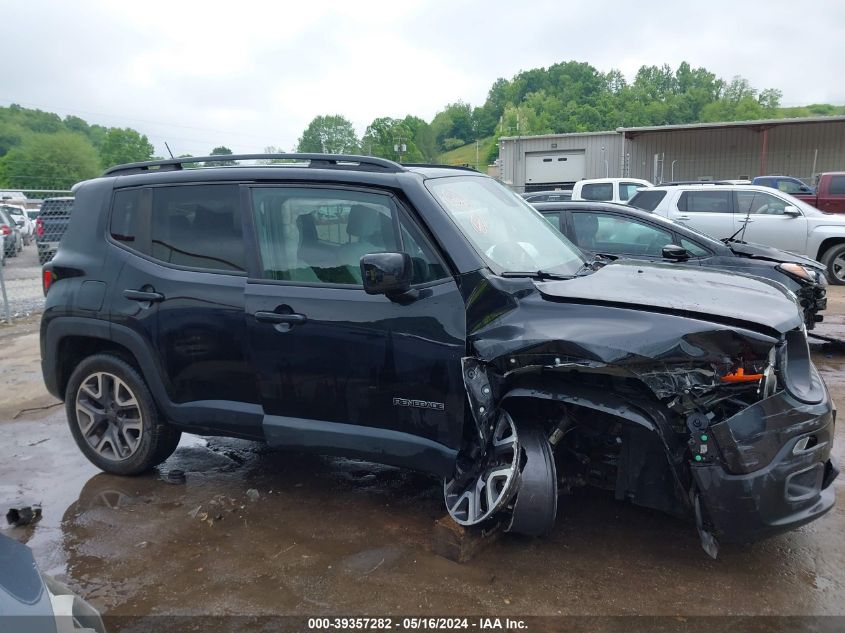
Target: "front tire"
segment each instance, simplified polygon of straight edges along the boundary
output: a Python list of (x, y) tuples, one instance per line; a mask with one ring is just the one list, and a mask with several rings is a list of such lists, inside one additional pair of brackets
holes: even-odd
[(149, 389), (137, 371), (122, 359), (108, 354), (98, 354), (85, 359), (76, 368), (69, 379), (65, 394), (65, 402), (68, 421), (74, 439), (82, 452), (92, 463), (105, 472), (121, 475), (135, 475), (145, 472), (165, 460), (176, 449), (181, 433), (164, 422), (161, 417)]
[(829, 248), (824, 254), (821, 259), (822, 263), (826, 265), (828, 282), (834, 285), (845, 285), (845, 243), (841, 243)]

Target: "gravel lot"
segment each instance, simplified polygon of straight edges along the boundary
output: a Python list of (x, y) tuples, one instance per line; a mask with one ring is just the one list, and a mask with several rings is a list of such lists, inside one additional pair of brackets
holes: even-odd
[[(179, 449), (158, 471), (132, 479), (101, 474), (80, 455), (67, 430), (64, 412), (43, 389), (38, 368), (37, 318), (32, 317), (0, 328), (4, 359), (0, 367), (0, 502), (4, 508), (28, 502), (43, 502), (44, 519), (30, 528), (4, 528), (3, 533), (30, 544), (43, 571), (56, 575), (109, 616), (157, 614), (437, 615), (464, 614), (507, 616), (546, 615), (770, 616), (845, 615), (845, 477), (835, 482), (839, 505), (823, 518), (796, 531), (751, 545), (723, 547), (717, 561), (702, 552), (693, 526), (656, 512), (616, 502), (611, 495), (589, 490), (562, 501), (555, 533), (543, 541), (506, 535), (468, 563), (456, 564), (432, 553), (433, 522), (444, 514), (440, 483), (428, 477), (358, 461), (283, 453), (249, 441), (185, 436)], [(815, 346), (815, 358), (835, 399), (845, 403), (845, 352)], [(845, 330), (845, 289), (833, 287), (827, 327), (831, 332)], [(754, 620), (740, 630), (795, 630), (795, 620), (773, 628), (770, 620)], [(172, 486), (161, 477), (173, 468), (186, 472), (186, 483)], [(840, 427), (833, 455), (845, 464), (845, 438)], [(259, 491), (258, 499), (250, 499), (249, 488)]]
[[(38, 261), (38, 252), (34, 240), (30, 245), (24, 246), (22, 252), (13, 258), (7, 258), (4, 265), (0, 270), (5, 282), (6, 292), (10, 305), (10, 311), (13, 319), (32, 314), (43, 309), (44, 299), (41, 283), (41, 266)], [(0, 320), (5, 319), (5, 312), (0, 295)]]

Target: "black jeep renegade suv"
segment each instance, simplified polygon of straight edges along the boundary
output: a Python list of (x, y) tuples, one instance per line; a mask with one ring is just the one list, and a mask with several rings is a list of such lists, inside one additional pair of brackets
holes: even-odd
[(313, 155), (249, 156), (236, 159), (277, 158), (283, 164), (192, 168), (179, 159), (120, 166), (77, 186), (70, 223), (55, 259), (44, 267), (46, 306), (41, 326), (42, 371), (49, 391), (65, 401), (71, 433), (88, 459), (107, 472), (131, 475), (149, 469), (172, 454), (182, 431), (263, 439), (269, 444), (359, 457), (421, 470), (443, 477), (446, 507), (456, 522), (475, 525), (499, 516), (512, 531), (538, 535), (553, 527), (559, 490), (590, 484), (614, 490), (618, 498), (693, 519), (707, 550), (715, 555), (716, 539), (750, 540), (805, 524), (833, 507), (836, 469), (829, 459), (836, 411), (811, 360), (796, 298), (775, 282), (657, 262), (590, 262), (531, 206), (489, 177), (465, 169), (403, 165), (371, 157)]

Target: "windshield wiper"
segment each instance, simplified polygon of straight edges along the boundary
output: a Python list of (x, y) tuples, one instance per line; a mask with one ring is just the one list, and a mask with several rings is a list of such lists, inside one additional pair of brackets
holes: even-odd
[(567, 280), (572, 279), (574, 275), (567, 275), (541, 270), (536, 271), (506, 271), (501, 274), (502, 277), (528, 277), (540, 280)]

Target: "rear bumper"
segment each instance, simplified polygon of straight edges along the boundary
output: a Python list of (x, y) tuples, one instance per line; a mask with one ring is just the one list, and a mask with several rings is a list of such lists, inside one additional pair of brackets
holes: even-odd
[[(796, 528), (820, 517), (834, 507), (835, 493), (832, 484), (839, 472), (830, 458), (835, 423), (835, 409), (827, 394), (822, 402), (809, 405), (798, 401), (783, 390), (710, 429), (723, 459), (692, 466), (692, 473), (709, 521), (715, 533), (723, 542), (742, 542), (753, 541)], [(750, 472), (743, 472), (742, 463), (756, 463), (765, 465)]]

